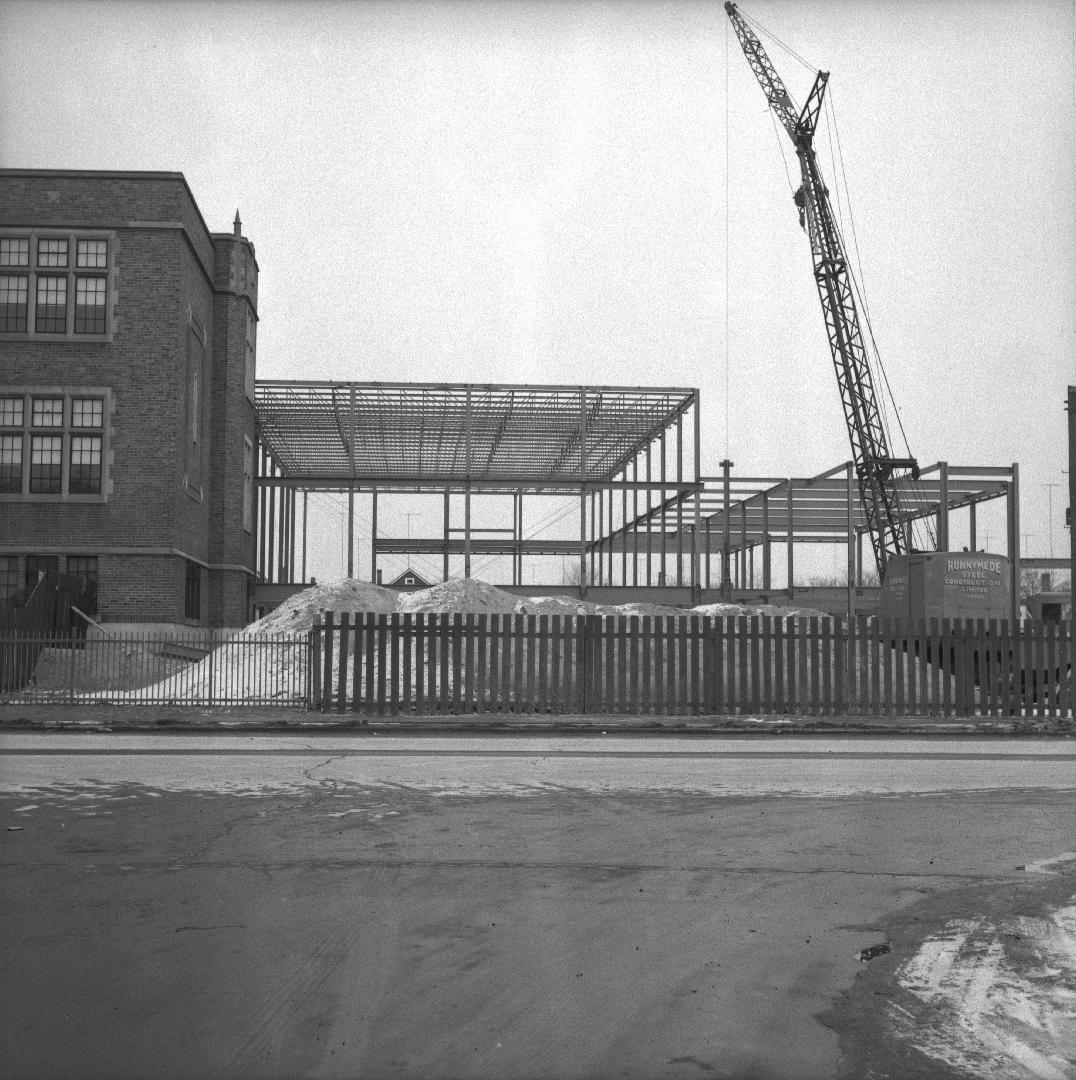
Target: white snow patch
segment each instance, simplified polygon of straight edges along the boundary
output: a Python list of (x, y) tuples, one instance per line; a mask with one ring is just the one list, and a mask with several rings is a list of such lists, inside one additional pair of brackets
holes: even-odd
[(1000, 922), (952, 920), (942, 933), (923, 943), (917, 955), (897, 970), (898, 984), (926, 1008), (909, 1007), (895, 1003), (890, 1010), (890, 1023), (929, 1056), (975, 1075), (987, 1075), (998, 1080), (1071, 1080), (1076, 1074), (1076, 906), (1074, 902), (1040, 918), (1020, 917)]
[(1076, 852), (1063, 852), (1063, 853), (1026, 864), (1024, 868), (1026, 872), (1035, 873), (1053, 873), (1055, 868), (1071, 861), (1076, 861)]
[[(304, 636), (325, 613), (447, 613), (516, 615), (693, 616), (741, 616), (764, 615), (829, 618), (822, 612), (802, 608), (786, 609), (768, 605), (709, 604), (690, 609), (634, 602), (621, 605), (603, 605), (567, 596), (521, 597), (474, 578), (449, 580), (410, 594), (351, 578), (312, 586), (294, 594), (268, 614), (214, 649), (212, 655), (153, 685), (131, 690), (100, 690), (79, 695), (81, 700), (137, 701), (141, 700), (245, 702), (256, 701), (275, 702), (300, 700), (305, 692), (306, 670)], [(256, 656), (248, 646), (256, 640), (263, 641)]]

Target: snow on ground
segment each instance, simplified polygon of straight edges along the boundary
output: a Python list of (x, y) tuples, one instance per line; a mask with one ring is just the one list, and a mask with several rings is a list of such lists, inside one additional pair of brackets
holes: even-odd
[(995, 1080), (1071, 1080), (1076, 1074), (1076, 898), (1041, 917), (1016, 917), (994, 923), (986, 918), (950, 921), (942, 932), (924, 942), (916, 955), (897, 971), (899, 986), (911, 996), (890, 1006), (890, 1020), (896, 1030), (927, 1055), (974, 1076), (989, 1076)]
[(354, 579), (343, 579), (338, 582), (314, 585), (293, 595), (264, 617), (244, 629), (241, 636), (248, 638), (255, 636), (308, 632), (320, 613), (327, 610), (356, 612), (361, 611), (387, 613), (396, 610), (401, 594), (395, 590)]
[(345, 579), (335, 583), (312, 586), (293, 596), (264, 618), (246, 628), (244, 635), (306, 632), (323, 611), (436, 613), (447, 612), (505, 614), (543, 614), (623, 616), (750, 616), (755, 615), (828, 617), (825, 612), (803, 608), (783, 608), (773, 605), (708, 604), (689, 609), (635, 602), (620, 605), (600, 604), (565, 595), (521, 597), (476, 579), (452, 579), (413, 593), (400, 593), (395, 590), (354, 580)]
[[(350, 578), (335, 582), (313, 585), (291, 596), (265, 617), (253, 623), (214, 650), (211, 656), (160, 682), (139, 689), (99, 691), (82, 695), (85, 700), (135, 701), (148, 700), (288, 701), (302, 696), (305, 680), (304, 636), (325, 612), (520, 614), (658, 616), (679, 615), (825, 615), (808, 609), (782, 609), (769, 605), (748, 606), (711, 604), (688, 610), (657, 604), (631, 603), (620, 605), (599, 604), (568, 596), (521, 597), (476, 579), (452, 579), (410, 594)], [(254, 639), (272, 638), (257, 657), (247, 645)]]

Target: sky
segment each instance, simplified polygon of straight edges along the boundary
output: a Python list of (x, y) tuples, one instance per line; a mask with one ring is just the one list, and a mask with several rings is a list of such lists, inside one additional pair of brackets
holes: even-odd
[[(701, 388), (703, 474), (715, 474), (726, 455), (743, 475), (815, 475), (850, 458), (849, 446), (804, 235), (791, 200), (796, 160), (744, 58), (720, 1), (461, 0), (372, 2), (0, 0), (0, 165), (6, 167), (183, 171), (211, 231), (229, 231), (237, 207), (260, 264), (258, 377), (273, 378), (670, 385)], [(830, 108), (817, 150), (859, 268), (877, 346), (912, 453), (924, 464), (1021, 466), (1023, 553), (1068, 552), (1066, 388), (1076, 377), (1076, 0), (794, 0), (748, 0), (740, 8), (810, 65), (763, 37), (773, 63), (801, 104), (819, 67), (830, 72)], [(404, 509), (384, 509), (386, 529), (403, 535)], [(342, 558), (333, 542), (323, 575)]]

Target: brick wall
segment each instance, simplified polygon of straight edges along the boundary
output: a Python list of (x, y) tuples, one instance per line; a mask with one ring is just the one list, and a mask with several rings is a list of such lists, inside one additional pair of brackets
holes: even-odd
[[(253, 439), (253, 412), (243, 390), (247, 309), (256, 303), (257, 267), (249, 243), (210, 236), (181, 174), (48, 173), (0, 170), (0, 226), (113, 229), (113, 333), (110, 340), (88, 341), (0, 339), (0, 386), (107, 388), (111, 395), (108, 499), (100, 503), (6, 500), (1, 504), (0, 551), (99, 554), (101, 617), (110, 621), (183, 622), (186, 561), (177, 556), (108, 554), (108, 549), (173, 548), (201, 561), (253, 566), (252, 541), (242, 530), (243, 434)], [(234, 571), (204, 574), (202, 623), (243, 625), (247, 608), (245, 575)], [(201, 413), (199, 445), (190, 444), (191, 341), (204, 335), (204, 368), (198, 397)], [(215, 295), (214, 275), (227, 293)]]

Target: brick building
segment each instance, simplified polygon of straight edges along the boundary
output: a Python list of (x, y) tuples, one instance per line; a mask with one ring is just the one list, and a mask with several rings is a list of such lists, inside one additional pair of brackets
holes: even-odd
[(241, 627), (247, 620), (254, 573), (254, 388), (258, 269), (252, 244), (242, 236), (238, 213), (232, 232), (210, 233), (181, 173), (0, 170), (0, 598), (17, 593), (48, 569), (96, 580), (100, 622)]

